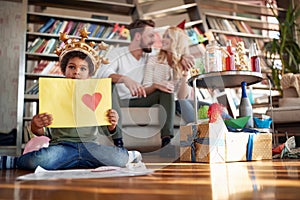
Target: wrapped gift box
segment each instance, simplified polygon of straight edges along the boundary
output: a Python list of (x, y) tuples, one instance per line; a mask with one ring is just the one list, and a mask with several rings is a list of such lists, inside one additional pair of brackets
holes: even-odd
[(225, 137), (227, 138), (225, 138), (226, 144), (225, 142), (226, 148), (226, 162), (239, 161), (246, 161), (247, 159), (247, 146), (249, 137), (249, 133), (239, 132), (228, 132)]
[(201, 162), (218, 163), (225, 162), (226, 158), (225, 157), (225, 135), (228, 131), (223, 121), (219, 119), (216, 123), (203, 124), (189, 125), (180, 127), (180, 161)]
[(195, 124), (180, 127), (180, 161), (212, 163), (220, 163), (236, 161), (244, 161), (268, 159), (272, 159), (272, 133), (257, 133), (259, 134), (242, 132), (228, 132), (223, 120), (220, 120), (214, 123), (204, 124)]
[(249, 140), (248, 143), (248, 151), (247, 156), (248, 156), (247, 160), (259, 160), (272, 159), (272, 134), (270, 133), (262, 133), (258, 134), (252, 134), (253, 143), (252, 152), (251, 149), (249, 146)]

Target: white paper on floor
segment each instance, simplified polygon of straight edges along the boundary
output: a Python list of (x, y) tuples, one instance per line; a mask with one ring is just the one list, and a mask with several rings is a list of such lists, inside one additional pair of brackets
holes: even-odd
[(129, 164), (126, 168), (123, 168), (111, 166), (105, 166), (94, 169), (89, 169), (55, 170), (46, 170), (39, 166), (36, 169), (34, 173), (32, 173), (25, 175), (17, 177), (17, 180), (42, 180), (65, 179), (71, 179), (94, 178), (106, 178), (113, 177), (136, 176), (147, 175), (154, 172), (155, 171), (151, 169), (147, 169), (144, 164), (145, 163), (139, 162), (141, 163), (133, 163)]

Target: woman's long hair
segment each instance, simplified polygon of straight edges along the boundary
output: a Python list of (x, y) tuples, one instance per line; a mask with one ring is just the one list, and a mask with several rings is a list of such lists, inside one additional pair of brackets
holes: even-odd
[[(171, 53), (172, 66), (174, 73), (174, 78), (179, 79), (177, 78), (181, 78), (182, 74), (182, 70), (181, 59), (183, 55), (189, 55), (189, 39), (185, 31), (180, 28), (176, 27), (170, 27), (165, 31), (164, 35), (166, 35), (166, 34), (170, 37), (171, 41), (170, 51), (172, 54)], [(168, 52), (166, 50), (162, 49), (161, 49), (158, 55), (158, 60), (161, 64), (162, 63), (167, 60), (167, 56)]]

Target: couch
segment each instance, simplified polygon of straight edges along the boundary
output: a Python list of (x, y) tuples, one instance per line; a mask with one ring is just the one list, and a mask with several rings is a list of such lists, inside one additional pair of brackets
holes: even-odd
[(288, 137), (294, 136), (298, 136), (296, 138), (297, 147), (300, 143), (300, 86), (300, 74), (296, 74), (288, 73), (289, 74), (284, 74), (281, 80), (282, 92), (282, 98), (279, 99), (279, 108), (271, 108), (267, 110), (267, 115), (271, 116), (273, 120), (275, 132), (275, 143), (281, 143), (285, 141), (279, 141), (277, 137), (284, 136), (284, 140), (286, 139), (286, 133)]
[[(127, 149), (132, 150), (138, 150), (141, 152), (152, 152), (160, 149), (161, 147), (160, 127), (159, 122), (160, 122), (159, 111), (160, 107), (132, 107), (128, 108), (121, 108), (122, 115), (123, 121), (123, 137), (124, 145)], [(180, 125), (184, 125), (185, 123), (179, 116), (175, 115), (174, 124), (174, 137), (171, 142), (171, 143), (179, 147), (179, 129)], [(101, 137), (101, 143), (111, 145), (113, 144), (111, 140), (105, 137)]]

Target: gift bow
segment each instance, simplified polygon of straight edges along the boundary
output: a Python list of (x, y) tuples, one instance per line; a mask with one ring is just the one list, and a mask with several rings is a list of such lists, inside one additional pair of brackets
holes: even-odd
[(180, 141), (180, 146), (183, 147), (191, 147), (191, 160), (192, 162), (196, 162), (196, 143), (201, 144), (210, 145), (223, 146), (225, 145), (225, 141), (218, 138), (200, 137), (199, 139), (198, 134), (197, 125), (192, 125), (192, 133), (191, 135), (187, 135), (187, 140), (183, 141)]
[(197, 142), (197, 134), (198, 136), (197, 131), (197, 125), (192, 125), (192, 133), (191, 135), (187, 135), (187, 140), (185, 141), (180, 141), (180, 146), (185, 147), (191, 147), (191, 160), (192, 162), (196, 162), (196, 151), (195, 142)]

